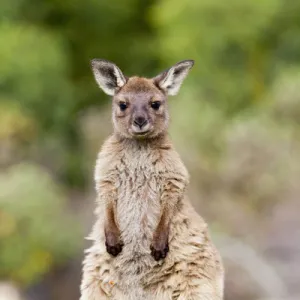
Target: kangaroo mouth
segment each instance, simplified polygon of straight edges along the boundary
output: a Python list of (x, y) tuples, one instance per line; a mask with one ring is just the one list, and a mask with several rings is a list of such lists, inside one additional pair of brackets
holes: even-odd
[(143, 137), (148, 135), (149, 134), (149, 130), (141, 132), (133, 132), (133, 135), (139, 137)]
[(132, 137), (136, 139), (144, 139), (148, 138), (151, 134), (151, 130), (137, 131), (136, 132), (135, 130), (131, 132)]
[(136, 137), (144, 137), (150, 134), (151, 132), (152, 127), (148, 125), (146, 125), (145, 128), (140, 128), (142, 129), (135, 127), (137, 126), (132, 126), (131, 130), (130, 130), (132, 135)]

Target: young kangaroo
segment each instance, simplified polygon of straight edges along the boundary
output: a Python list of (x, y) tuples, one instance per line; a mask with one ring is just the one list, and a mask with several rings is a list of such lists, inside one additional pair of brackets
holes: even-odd
[(94, 59), (91, 63), (96, 82), (105, 93), (112, 96), (113, 105), (112, 114), (114, 132), (105, 142), (98, 156), (95, 172), (96, 189), (98, 194), (96, 214), (97, 220), (90, 237), (94, 245), (86, 251), (81, 288), (81, 300), (102, 300), (106, 299), (123, 300), (217, 300), (223, 299), (223, 268), (221, 259), (209, 236), (206, 223), (195, 211), (184, 193), (188, 182), (188, 173), (167, 135), (169, 119), (167, 104), (167, 95), (176, 95), (181, 84), (194, 64), (192, 60), (181, 61), (153, 79), (138, 77), (125, 77), (116, 65), (106, 60)]

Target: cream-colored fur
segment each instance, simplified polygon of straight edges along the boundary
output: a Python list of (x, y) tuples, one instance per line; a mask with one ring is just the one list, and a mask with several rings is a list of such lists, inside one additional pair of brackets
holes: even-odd
[[(90, 237), (94, 243), (92, 247), (88, 249), (84, 263), (81, 300), (100, 300), (104, 299), (125, 300), (139, 300), (143, 299), (152, 300), (184, 299), (189, 300), (203, 299), (212, 300), (222, 299), (223, 291), (223, 270), (220, 257), (210, 239), (206, 224), (201, 217), (197, 214), (183, 193), (188, 182), (188, 174), (182, 162), (170, 143), (166, 138), (157, 140), (153, 142), (142, 142), (119, 138), (113, 135), (105, 143), (98, 157), (95, 174), (96, 185), (99, 195), (96, 212), (97, 220)], [(182, 192), (178, 208), (171, 221), (169, 241), (170, 251), (164, 261), (156, 262), (150, 254), (150, 245), (155, 227), (158, 221), (162, 204), (160, 198), (164, 184), (167, 180), (173, 180)], [(106, 252), (103, 225), (104, 201), (101, 197), (101, 182), (114, 182), (118, 193), (116, 207), (118, 224), (120, 228), (124, 246), (122, 252), (115, 258)]]
[[(83, 269), (83, 275), (81, 287), (81, 300), (202, 300), (221, 300), (223, 296), (223, 268), (221, 259), (210, 238), (206, 223), (195, 211), (185, 194), (188, 181), (188, 173), (180, 158), (168, 138), (165, 130), (158, 130), (159, 134), (150, 138), (130, 138), (129, 134), (121, 134), (116, 124), (118, 120), (119, 109), (117, 105), (115, 111), (114, 134), (106, 140), (98, 156), (95, 172), (96, 191), (98, 195), (96, 212), (97, 220), (90, 236), (93, 244), (86, 252)], [(115, 256), (108, 253), (105, 244), (106, 238), (104, 229), (107, 224), (107, 211), (108, 203), (113, 203), (114, 218), (123, 244), (122, 251)], [(165, 259), (155, 260), (150, 251), (158, 224), (162, 218), (163, 213), (165, 221), (161, 236), (167, 236), (169, 251)], [(133, 114), (135, 103), (139, 103), (141, 98), (146, 99), (145, 90), (150, 93), (151, 89), (159, 96), (161, 92), (155, 87), (152, 81), (144, 79), (128, 80), (127, 87), (127, 95), (131, 95), (134, 89), (130, 88), (130, 82), (135, 87), (140, 80), (140, 87), (136, 90), (144, 93), (131, 103)], [(149, 119), (161, 118), (163, 112), (151, 112)], [(159, 233), (156, 240), (159, 246), (161, 239)], [(126, 124), (122, 113), (122, 124)], [(132, 122), (128, 114), (128, 123)], [(166, 227), (169, 233), (164, 234)], [(145, 102), (144, 109), (149, 105)], [(107, 67), (107, 61), (102, 64)], [(177, 65), (182, 68), (181, 64)]]

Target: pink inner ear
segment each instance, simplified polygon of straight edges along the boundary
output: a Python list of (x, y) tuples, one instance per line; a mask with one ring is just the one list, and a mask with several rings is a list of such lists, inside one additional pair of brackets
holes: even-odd
[(154, 84), (161, 90), (162, 90), (161, 83), (165, 78), (168, 72), (168, 71), (168, 70), (161, 73), (152, 79)]
[(113, 63), (106, 60), (100, 59), (92, 59), (91, 64), (95, 79), (101, 89), (107, 94), (111, 96), (112, 96), (116, 93), (119, 88), (123, 86), (126, 82), (125, 76), (123, 74), (119, 68)]
[(162, 90), (169, 95), (176, 95), (178, 92), (183, 81), (194, 64), (194, 61), (190, 60), (186, 60), (178, 63), (169, 69), (163, 72), (154, 78), (155, 84)]

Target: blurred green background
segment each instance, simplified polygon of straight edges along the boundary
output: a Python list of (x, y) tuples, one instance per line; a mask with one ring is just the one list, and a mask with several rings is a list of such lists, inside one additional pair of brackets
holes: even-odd
[(183, 59), (195, 59), (196, 63), (177, 97), (169, 99), (172, 119), (170, 129), (173, 140), (192, 176), (189, 193), (196, 208), (210, 224), (212, 236), (222, 254), (226, 268), (225, 300), (292, 300), (300, 299), (300, 183), (300, 0), (199, 0), (115, 1), (93, 0), (1, 0), (0, 5), (0, 300), (55, 300), (78, 299), (83, 251), (88, 245), (84, 240), (93, 223), (94, 193), (93, 171), (96, 155), (103, 140), (111, 131), (109, 98), (97, 88), (89, 64), (91, 58), (103, 58), (113, 61), (129, 76), (136, 74), (150, 77)]

